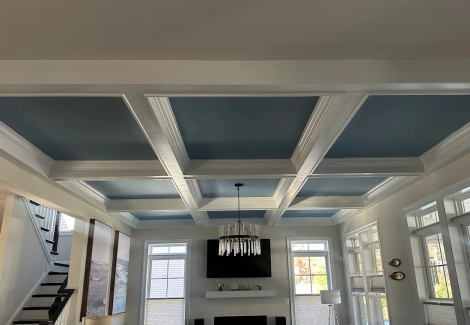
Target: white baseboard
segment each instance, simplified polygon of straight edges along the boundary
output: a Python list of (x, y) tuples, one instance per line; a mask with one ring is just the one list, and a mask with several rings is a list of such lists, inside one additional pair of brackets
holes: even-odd
[(31, 291), (27, 294), (25, 298), (21, 303), (19, 307), (15, 311), (12, 316), (7, 323), (7, 325), (11, 325), (13, 321), (17, 318), (22, 311), (27, 302), (31, 299), (33, 295), (44, 280), (47, 277), (50, 270), (48, 265), (45, 273), (41, 276), (39, 280), (34, 286)]

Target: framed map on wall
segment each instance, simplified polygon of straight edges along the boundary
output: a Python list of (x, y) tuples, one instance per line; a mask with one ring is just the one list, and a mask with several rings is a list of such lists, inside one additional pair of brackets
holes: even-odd
[(115, 234), (113, 254), (112, 270), (108, 314), (116, 314), (125, 312), (126, 303), (127, 285), (131, 237), (116, 230)]
[(88, 316), (101, 316), (106, 315), (106, 306), (108, 290), (108, 279), (111, 250), (112, 228), (96, 220), (92, 219), (90, 222), (86, 260), (82, 303), (81, 310), (81, 318)]

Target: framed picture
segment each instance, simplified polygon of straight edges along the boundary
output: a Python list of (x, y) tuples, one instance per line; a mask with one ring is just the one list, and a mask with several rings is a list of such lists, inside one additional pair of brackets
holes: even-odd
[(84, 285), (81, 312), (81, 318), (88, 316), (101, 316), (106, 315), (106, 306), (108, 290), (108, 278), (110, 266), (109, 264), (111, 252), (112, 228), (96, 220), (92, 219), (90, 222), (86, 260)]
[(112, 270), (110, 290), (109, 309), (108, 315), (121, 313), (125, 312), (126, 303), (127, 285), (129, 262), (129, 258), (131, 237), (123, 233), (116, 231), (115, 233), (113, 255)]

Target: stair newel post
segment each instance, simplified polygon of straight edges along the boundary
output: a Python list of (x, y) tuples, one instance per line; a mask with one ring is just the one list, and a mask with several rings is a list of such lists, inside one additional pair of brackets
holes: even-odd
[(53, 252), (57, 252), (59, 240), (59, 236), (60, 218), (60, 212), (56, 212), (54, 230), (53, 237), (54, 245), (53, 243), (52, 250)]

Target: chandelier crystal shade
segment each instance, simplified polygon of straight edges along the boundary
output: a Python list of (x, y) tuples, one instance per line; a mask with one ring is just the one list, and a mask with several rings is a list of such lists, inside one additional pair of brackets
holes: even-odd
[(248, 255), (261, 255), (260, 233), (260, 229), (258, 225), (246, 224), (241, 222), (240, 211), (240, 188), (244, 184), (237, 183), (235, 186), (238, 192), (238, 220), (234, 225), (228, 224), (226, 228), (225, 225), (219, 227), (219, 256), (229, 256), (232, 251), (235, 256), (241, 253), (241, 256)]

